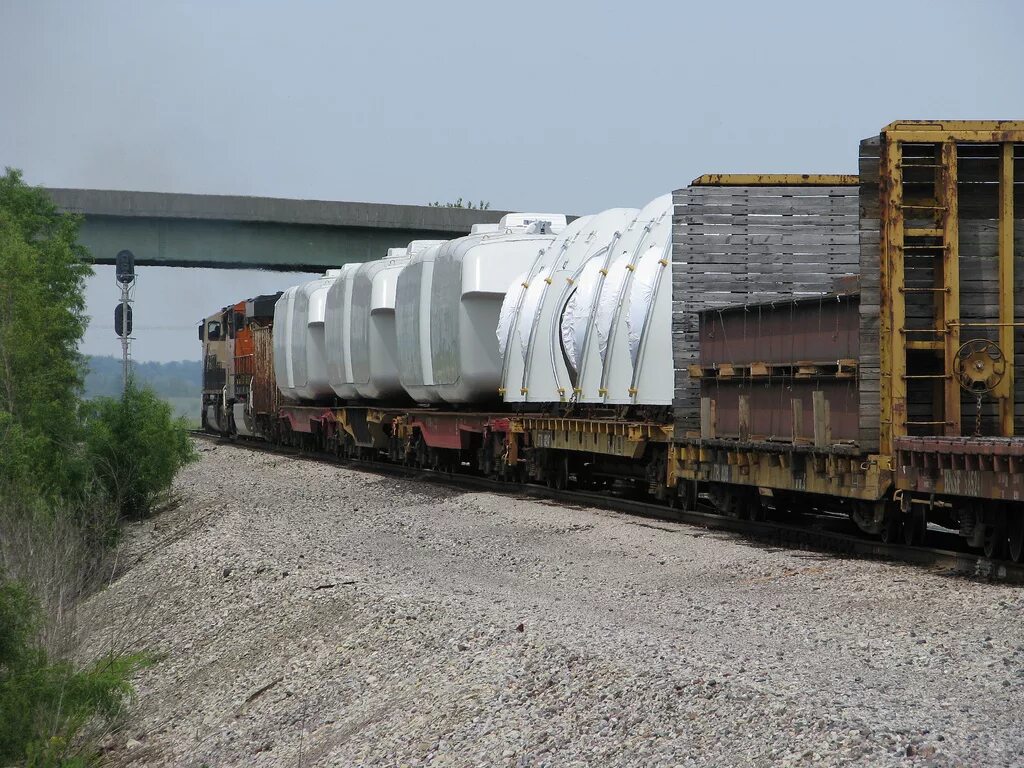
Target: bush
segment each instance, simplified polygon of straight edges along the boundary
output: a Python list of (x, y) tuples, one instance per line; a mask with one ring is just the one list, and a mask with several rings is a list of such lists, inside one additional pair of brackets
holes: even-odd
[(46, 652), (37, 643), (40, 620), (39, 609), (22, 586), (0, 573), (0, 765), (19, 763), (35, 768), (85, 766), (95, 763), (99, 753), (94, 740), (82, 738), (87, 726), (109, 721), (119, 713), (123, 704), (134, 692), (128, 677), (150, 661), (142, 654), (105, 657), (83, 670), (76, 670), (66, 661), (51, 663)]
[(187, 433), (188, 425), (186, 419), (173, 419), (171, 406), (162, 400), (149, 388), (140, 388), (130, 381), (122, 399), (99, 398), (85, 404), (87, 452), (97, 478), (123, 517), (141, 517), (149, 512), (156, 497), (170, 487), (177, 470), (198, 457)]

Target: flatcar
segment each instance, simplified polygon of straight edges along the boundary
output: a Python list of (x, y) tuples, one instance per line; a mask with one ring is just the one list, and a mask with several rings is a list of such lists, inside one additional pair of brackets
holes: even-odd
[(547, 484), (646, 493), (662, 501), (689, 505), (704, 498), (723, 514), (751, 519), (803, 509), (843, 511), (866, 533), (911, 544), (923, 542), (930, 522), (954, 530), (990, 558), (1024, 558), (1024, 417), (1024, 377), (1018, 376), (1023, 275), (1015, 267), (1024, 237), (1013, 212), (1024, 210), (1024, 121), (901, 121), (859, 144), (859, 175), (707, 175), (640, 208), (619, 208), (573, 219), (560, 214), (517, 214), (450, 241), (417, 241), (366, 264), (349, 264), (276, 296), (235, 304), (204, 320), (204, 425), (212, 430), (359, 456)]

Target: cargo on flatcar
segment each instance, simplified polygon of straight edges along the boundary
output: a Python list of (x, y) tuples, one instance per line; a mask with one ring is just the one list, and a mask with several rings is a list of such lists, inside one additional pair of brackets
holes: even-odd
[(908, 121), (892, 123), (859, 145), (859, 174), (709, 174), (640, 208), (619, 208), (573, 219), (554, 214), (513, 214), (452, 241), (417, 241), (364, 264), (349, 264), (281, 294), (271, 313), (266, 302), (240, 302), (204, 319), (204, 423), (208, 429), (368, 458), (619, 493), (643, 493), (671, 503), (709, 502), (723, 514), (752, 519), (798, 511), (845, 512), (867, 534), (916, 545), (934, 522), (951, 529), (992, 558), (1024, 559), (1024, 350), (1019, 329), (1024, 323), (1024, 272), (1015, 269), (1024, 238), (1015, 213), (1024, 209), (1024, 122)]

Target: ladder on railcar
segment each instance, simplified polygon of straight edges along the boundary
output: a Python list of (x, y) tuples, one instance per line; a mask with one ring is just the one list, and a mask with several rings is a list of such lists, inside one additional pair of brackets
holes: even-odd
[[(998, 403), (998, 435), (1014, 435), (1014, 330), (1018, 325), (1014, 313), (1013, 191), (1015, 149), (1024, 138), (1024, 123), (955, 122), (941, 123), (894, 123), (883, 130), (880, 162), (882, 318), (880, 339), (882, 364), (882, 447), (885, 452), (894, 437), (905, 435), (958, 436), (980, 432), (981, 392), (992, 395)], [(997, 318), (963, 319), (960, 258), (961, 190), (985, 190), (997, 185), (995, 217), (998, 221)], [(965, 363), (971, 363), (969, 372), (994, 364), (1001, 372), (975, 384), (979, 407), (977, 420), (964, 417), (960, 411), (965, 385)], [(961, 151), (974, 162), (969, 180), (960, 179)], [(993, 178), (979, 178), (975, 166), (994, 170)]]

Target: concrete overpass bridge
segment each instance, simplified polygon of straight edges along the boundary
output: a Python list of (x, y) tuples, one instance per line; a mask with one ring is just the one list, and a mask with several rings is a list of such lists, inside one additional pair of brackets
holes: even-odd
[(415, 239), (452, 239), (469, 233), (474, 223), (496, 223), (506, 212), (422, 206), (211, 195), (52, 188), (47, 190), (58, 209), (84, 215), (79, 241), (88, 248), (97, 264), (112, 264), (120, 249), (132, 250), (139, 266), (246, 268), (286, 271), (318, 272), (349, 262), (359, 262), (382, 257), (388, 247), (403, 247)]

